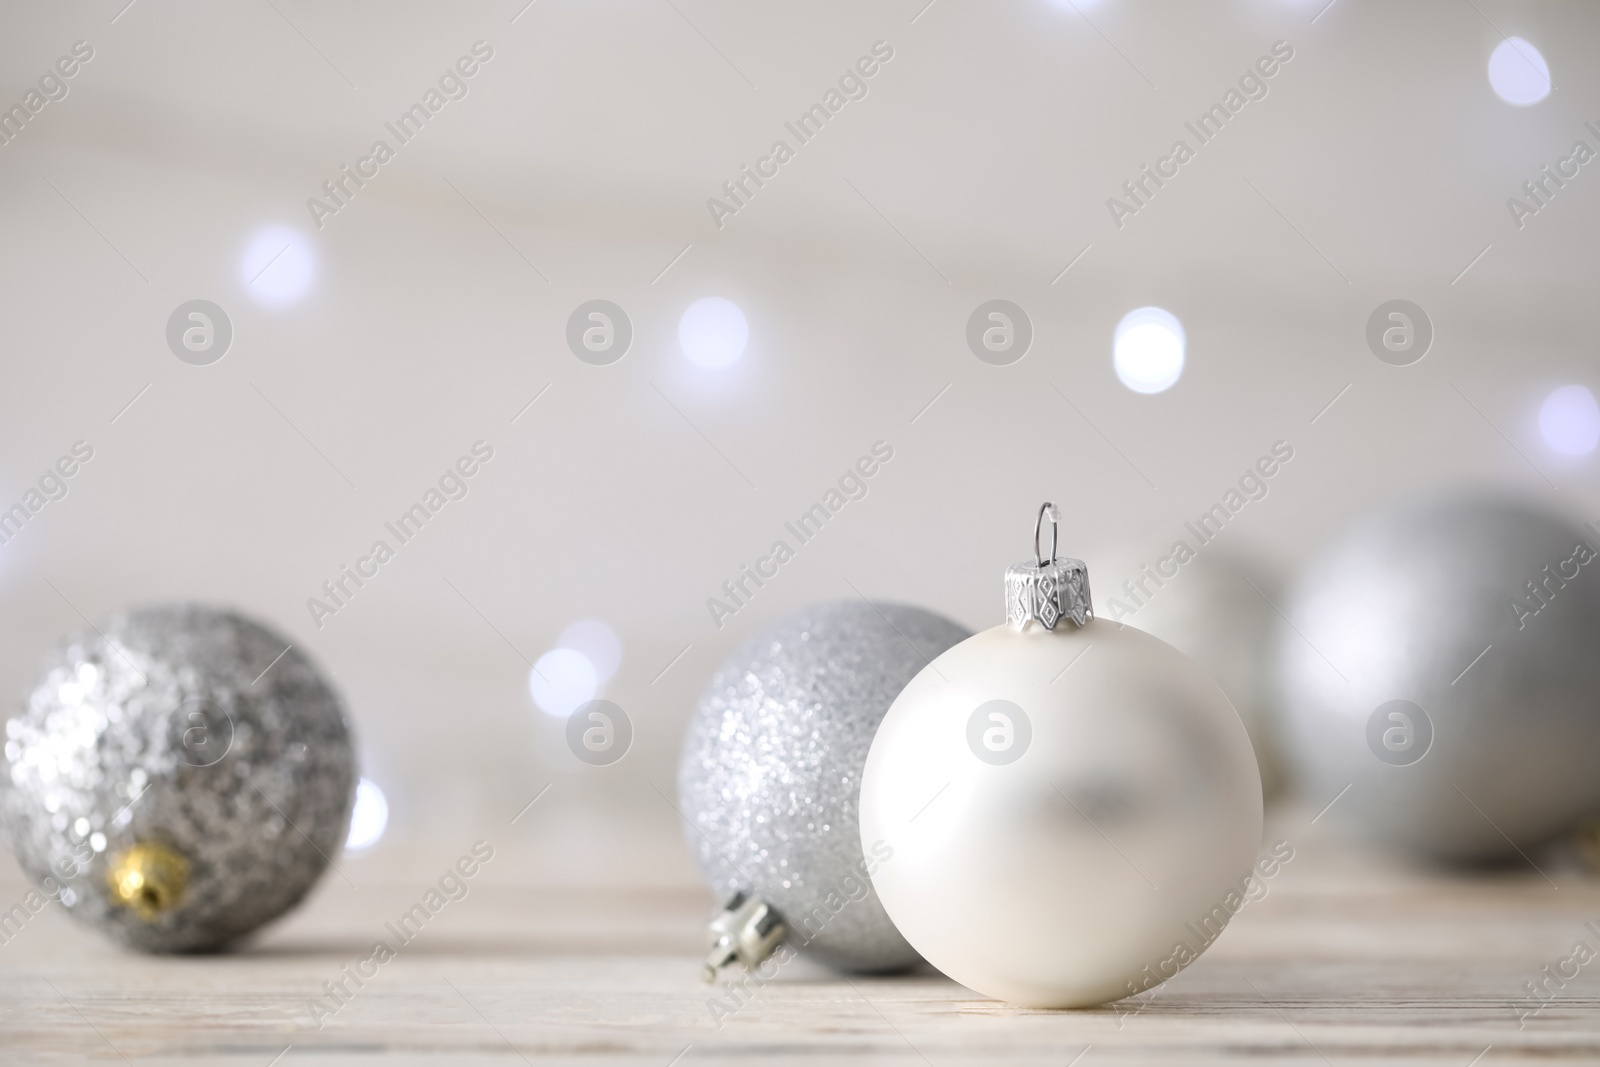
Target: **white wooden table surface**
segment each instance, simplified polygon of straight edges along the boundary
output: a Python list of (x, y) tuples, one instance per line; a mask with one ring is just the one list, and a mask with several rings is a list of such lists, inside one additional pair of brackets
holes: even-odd
[[(1340, 844), (1293, 812), (1279, 815), (1270, 835), (1292, 842), (1297, 855), (1198, 962), (1151, 995), (1093, 1011), (1023, 1011), (981, 997), (934, 973), (847, 981), (797, 960), (725, 1018), (717, 1019), (710, 998), (733, 1007), (732, 994), (701, 984), (697, 972), (709, 899), (694, 889), (576, 891), (518, 886), (488, 868), (319, 1029), (308, 1004), (427, 888), (424, 879), (354, 887), (331, 876), (309, 904), (244, 952), (224, 956), (150, 959), (116, 950), (48, 906), (0, 946), (0, 1060), (7, 1064), (106, 1062), (251, 1065), (576, 1063), (589, 1064), (808, 1063), (932, 1064), (1321, 1063), (1498, 1064), (1600, 1063), (1600, 958), (1586, 965), (1538, 1015), (1519, 1021), (1528, 982), (1584, 941), (1600, 953), (1600, 878), (1553, 864), (1466, 877), (1411, 870)], [(6, 907), (27, 889), (15, 881), (0, 884)]]

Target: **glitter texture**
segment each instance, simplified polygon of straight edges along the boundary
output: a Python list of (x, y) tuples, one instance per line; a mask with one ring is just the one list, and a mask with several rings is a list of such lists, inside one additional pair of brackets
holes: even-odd
[(933, 658), (970, 635), (969, 631), (935, 614), (905, 605), (843, 601), (807, 607), (745, 642), (719, 669), (699, 702), (686, 742), (679, 774), (680, 803), (690, 825), (687, 836), (703, 873), (722, 901), (744, 888), (776, 907), (790, 927), (789, 944), (836, 968), (860, 972), (895, 970), (920, 959), (894, 927), (861, 872), (863, 856), (857, 817), (861, 770), (880, 721), (904, 685)]
[[(221, 949), (291, 908), (306, 894), (344, 841), (356, 778), (351, 739), (339, 698), (306, 656), (277, 634), (236, 614), (193, 604), (136, 610), (69, 637), (48, 660), (20, 712), (6, 723), (4, 775), (0, 775), (0, 813), (21, 866), (75, 918), (130, 946), (153, 953)], [(150, 920), (115, 902), (108, 876), (115, 859), (143, 842), (155, 842), (179, 854), (190, 868), (182, 896)]]

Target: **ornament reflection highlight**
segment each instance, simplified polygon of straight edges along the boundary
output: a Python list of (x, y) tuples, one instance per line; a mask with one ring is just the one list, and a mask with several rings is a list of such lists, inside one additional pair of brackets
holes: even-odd
[(364, 777), (358, 782), (351, 818), (350, 828), (345, 845), (347, 851), (355, 852), (371, 847), (381, 838), (386, 829), (388, 818), (388, 805), (383, 791), (372, 781)]
[(544, 713), (565, 720), (577, 707), (597, 697), (600, 684), (599, 674), (591, 660), (581, 652), (568, 648), (557, 648), (543, 654), (530, 671), (529, 680), (530, 694), (535, 703)]
[(1164, 392), (1178, 381), (1184, 369), (1186, 344), (1186, 335), (1181, 323), (1174, 315), (1158, 307), (1143, 307), (1130, 312), (1118, 323), (1114, 335), (1114, 367), (1119, 380), (1130, 389), (1143, 395)]
[(281, 307), (296, 303), (305, 296), (315, 278), (316, 263), (309, 239), (298, 230), (282, 225), (270, 225), (258, 231), (245, 250), (240, 263), (240, 279), (245, 289), (256, 302), (269, 307)]
[(1581, 385), (1566, 385), (1550, 393), (1541, 406), (1539, 417), (1540, 433), (1547, 446), (1559, 453), (1576, 456), (1591, 453), (1600, 442), (1600, 406), (1591, 390)]
[(702, 368), (715, 369), (731, 365), (744, 354), (750, 331), (745, 315), (737, 305), (722, 297), (706, 297), (691, 304), (681, 317), (678, 332), (680, 345), (689, 361)]
[(1515, 106), (1524, 107), (1538, 103), (1549, 95), (1552, 85), (1548, 65), (1538, 49), (1521, 37), (1510, 37), (1497, 46), (1491, 54), (1488, 65), (1488, 77), (1494, 92), (1504, 101)]

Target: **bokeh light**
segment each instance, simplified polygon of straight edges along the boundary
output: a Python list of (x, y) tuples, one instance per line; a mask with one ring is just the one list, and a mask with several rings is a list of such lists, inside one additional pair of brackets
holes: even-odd
[(310, 240), (298, 230), (282, 225), (269, 225), (256, 232), (247, 246), (240, 263), (240, 278), (243, 286), (253, 300), (267, 307), (281, 307), (297, 302), (308, 292), (316, 274), (316, 264)]
[(1541, 435), (1548, 447), (1557, 452), (1568, 455), (1584, 455), (1594, 451), (1600, 441), (1600, 405), (1591, 391), (1583, 385), (1566, 385), (1556, 389), (1547, 396), (1540, 409), (1539, 420)]
[(620, 640), (614, 631), (603, 622), (596, 620), (581, 620), (570, 625), (564, 629), (557, 641), (557, 647), (577, 651), (587, 658), (595, 671), (598, 683), (603, 685), (614, 675), (620, 664), (622, 652)]
[(1143, 307), (1130, 312), (1117, 325), (1114, 336), (1114, 368), (1121, 383), (1136, 392), (1148, 395), (1165, 391), (1178, 381), (1184, 369), (1186, 341), (1185, 333), (1179, 319), (1159, 307)]
[(532, 699), (543, 712), (554, 717), (565, 719), (578, 707), (597, 696), (600, 683), (598, 671), (588, 657), (581, 652), (568, 648), (557, 648), (543, 654), (530, 671), (528, 684)]
[(691, 304), (680, 319), (678, 334), (681, 347), (687, 358), (696, 365), (708, 369), (726, 367), (737, 361), (744, 354), (749, 334), (748, 323), (742, 310), (735, 303), (720, 297), (706, 297)]
[(1493, 90), (1503, 101), (1516, 106), (1527, 107), (1542, 101), (1549, 95), (1552, 86), (1548, 65), (1539, 50), (1522, 38), (1510, 37), (1500, 43), (1491, 54), (1488, 65), (1488, 76)]
[(388, 823), (388, 805), (383, 792), (373, 781), (363, 777), (358, 784), (351, 819), (350, 828), (345, 847), (347, 851), (360, 851), (370, 847), (382, 837)]

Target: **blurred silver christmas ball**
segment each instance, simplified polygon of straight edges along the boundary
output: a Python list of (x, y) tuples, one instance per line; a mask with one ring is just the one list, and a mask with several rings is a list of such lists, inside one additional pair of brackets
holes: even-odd
[(1485, 493), (1459, 493), (1409, 500), (1380, 510), (1351, 527), (1318, 557), (1291, 589), (1278, 651), (1285, 710), (1285, 741), (1314, 802), (1325, 803), (1347, 788), (1331, 810), (1372, 838), (1415, 854), (1453, 862), (1504, 859), (1563, 832), (1600, 800), (1600, 562), (1583, 529), (1533, 504)]
[(134, 610), (69, 637), (48, 660), (23, 709), (6, 723), (5, 774), (0, 777), (0, 811), (21, 867), (74, 916), (128, 946), (151, 952), (201, 951), (223, 947), (290, 909), (305, 895), (345, 840), (356, 777), (351, 740), (339, 698), (308, 659), (279, 635), (237, 614), (193, 604)]
[(1263, 569), (1215, 550), (1196, 554), (1159, 588), (1140, 583), (1148, 599), (1123, 621), (1157, 637), (1194, 659), (1222, 688), (1246, 727), (1260, 767), (1263, 792), (1271, 795), (1283, 781), (1283, 769), (1274, 727), (1273, 657), (1278, 619), (1267, 597), (1275, 595), (1274, 581)]
[(729, 908), (713, 927), (711, 972), (736, 958), (753, 967), (782, 941), (831, 966), (859, 973), (908, 967), (919, 959), (886, 916), (868, 877), (881, 858), (864, 856), (857, 815), (861, 771), (880, 720), (905, 684), (932, 659), (970, 635), (970, 631), (938, 615), (910, 606), (857, 600), (815, 604), (779, 622), (742, 644), (717, 671), (699, 702), (686, 740), (679, 771), (680, 805), (689, 825), (687, 836), (705, 878)]

